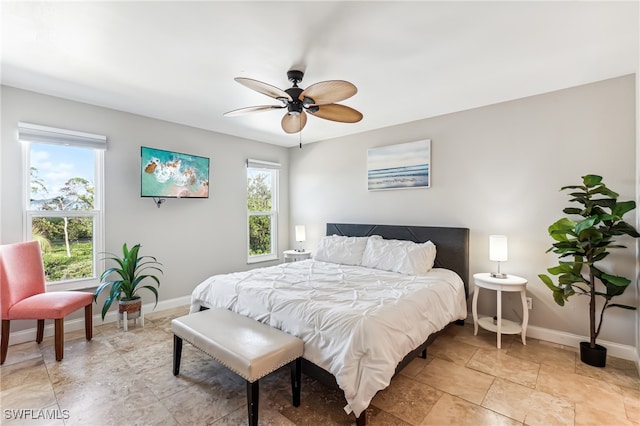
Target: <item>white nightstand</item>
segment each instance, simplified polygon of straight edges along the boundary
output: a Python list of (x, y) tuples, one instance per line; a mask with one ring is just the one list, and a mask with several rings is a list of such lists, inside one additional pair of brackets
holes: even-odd
[[(476, 288), (474, 292), (472, 306), (472, 311), (474, 322), (474, 335), (477, 335), (478, 327), (497, 333), (497, 348), (501, 348), (501, 334), (521, 334), (522, 342), (526, 346), (526, 330), (528, 322), (528, 309), (526, 299), (526, 289), (527, 279), (513, 275), (508, 275), (505, 279), (491, 277), (491, 273), (477, 273), (473, 275)], [(502, 319), (502, 309), (501, 305), (503, 292), (520, 292), (523, 311), (523, 319), (521, 325), (512, 321)], [(480, 288), (497, 291), (497, 319), (495, 325), (492, 317), (484, 317), (479, 319), (477, 313), (477, 301)]]
[(287, 250), (283, 252), (284, 260), (286, 262), (294, 262), (311, 258), (311, 252), (305, 250), (301, 251), (293, 250)]

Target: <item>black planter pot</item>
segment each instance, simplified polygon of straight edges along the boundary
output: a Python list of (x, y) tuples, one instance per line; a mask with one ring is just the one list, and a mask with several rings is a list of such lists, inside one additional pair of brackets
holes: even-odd
[(606, 363), (606, 357), (607, 351), (606, 347), (596, 344), (596, 348), (591, 348), (589, 342), (580, 342), (580, 358), (583, 363), (593, 366), (598, 367), (605, 367)]

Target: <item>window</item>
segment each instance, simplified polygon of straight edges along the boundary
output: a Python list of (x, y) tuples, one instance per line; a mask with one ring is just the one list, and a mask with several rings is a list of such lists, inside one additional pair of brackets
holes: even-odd
[(43, 259), (47, 283), (62, 289), (87, 287), (97, 284), (99, 271), (104, 268), (98, 254), (104, 251), (103, 205), (103, 166), (107, 137), (25, 123), (18, 123), (19, 140), (23, 143), (25, 180), (24, 189), (24, 240), (38, 240), (43, 250)]
[(247, 195), (248, 227), (248, 262), (250, 263), (277, 259), (277, 224), (278, 198), (277, 193), (279, 164), (256, 160), (247, 160)]

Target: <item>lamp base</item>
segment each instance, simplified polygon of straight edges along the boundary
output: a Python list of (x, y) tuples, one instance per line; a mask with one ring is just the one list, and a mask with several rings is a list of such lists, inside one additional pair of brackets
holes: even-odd
[(503, 273), (499, 273), (493, 272), (489, 275), (493, 278), (506, 279), (508, 277), (507, 274)]

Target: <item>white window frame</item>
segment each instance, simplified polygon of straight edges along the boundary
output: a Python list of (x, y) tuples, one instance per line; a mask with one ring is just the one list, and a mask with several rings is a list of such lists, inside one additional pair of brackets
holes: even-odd
[[(96, 287), (99, 283), (99, 276), (106, 266), (102, 255), (105, 250), (104, 203), (104, 152), (106, 148), (106, 140), (105, 136), (20, 122), (18, 126), (18, 139), (22, 142), (23, 156), (23, 208), (24, 220), (23, 235), (24, 241), (32, 241), (32, 222), (35, 217), (91, 217), (93, 221), (93, 272), (91, 277), (45, 283), (52, 290), (76, 290)], [(74, 146), (92, 149), (94, 153), (94, 209), (78, 211), (54, 211), (32, 210), (30, 205), (31, 185), (30, 169), (31, 165), (31, 142)]]
[[(248, 195), (248, 177), (250, 169), (258, 170), (271, 173), (272, 175), (271, 189), (272, 195), (272, 209), (269, 211), (256, 211), (252, 212), (247, 208), (247, 219), (246, 224), (247, 238), (246, 242), (247, 264), (276, 260), (279, 258), (278, 251), (278, 223), (279, 201), (279, 174), (280, 164), (261, 160), (247, 159), (247, 172), (246, 177)], [(250, 255), (250, 226), (249, 221), (251, 216), (270, 216), (271, 220), (271, 253), (259, 255)]]

